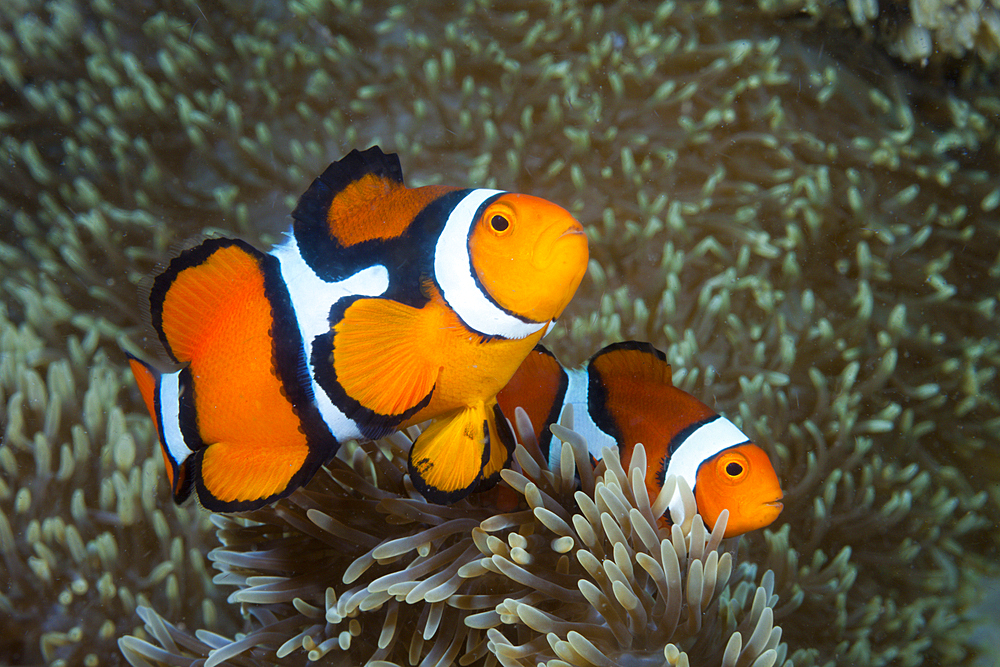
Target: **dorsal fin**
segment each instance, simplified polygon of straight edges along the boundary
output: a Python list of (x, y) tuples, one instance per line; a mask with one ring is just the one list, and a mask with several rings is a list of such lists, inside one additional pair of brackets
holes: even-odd
[(649, 343), (636, 341), (626, 341), (608, 345), (590, 358), (588, 364), (596, 369), (606, 382), (613, 378), (618, 378), (635, 382), (642, 380), (647, 382), (672, 386), (672, 370), (664, 354)]
[(340, 160), (329, 165), (302, 196), (292, 214), (295, 221), (295, 233), (302, 247), (307, 239), (314, 241), (323, 236), (334, 241), (341, 247), (347, 247), (368, 241), (396, 238), (404, 233), (418, 213), (429, 203), (445, 192), (456, 189), (438, 186), (410, 189), (405, 187), (400, 163), (397, 154), (384, 154), (377, 145), (363, 151), (353, 150)]
[(397, 153), (384, 153), (379, 146), (373, 146), (363, 151), (354, 149), (341, 159), (329, 165), (319, 179), (327, 185), (333, 193), (337, 193), (355, 181), (366, 175), (371, 175), (403, 185), (404, 181), (400, 162)]
[(629, 341), (608, 346), (593, 356), (589, 362), (590, 389), (589, 394), (591, 415), (599, 427), (618, 441), (623, 461), (631, 460), (633, 446), (639, 442), (644, 444), (648, 460), (646, 486), (652, 498), (663, 484), (663, 473), (675, 447), (684, 439), (683, 434), (705, 421), (717, 416), (709, 407), (690, 394), (672, 385), (671, 370), (664, 354), (648, 343)]

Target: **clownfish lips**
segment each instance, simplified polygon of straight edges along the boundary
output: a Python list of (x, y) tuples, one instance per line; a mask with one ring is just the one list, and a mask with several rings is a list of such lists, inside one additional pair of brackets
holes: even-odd
[(776, 510), (774, 514), (775, 518), (780, 514), (783, 509), (783, 494), (776, 499), (772, 501), (766, 501), (762, 503), (762, 507), (767, 507), (772, 508)]

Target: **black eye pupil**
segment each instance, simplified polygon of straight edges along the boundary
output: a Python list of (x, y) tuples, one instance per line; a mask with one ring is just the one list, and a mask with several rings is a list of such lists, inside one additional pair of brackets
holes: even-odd
[(504, 217), (500, 215), (494, 215), (491, 219), (490, 224), (493, 229), (498, 232), (502, 232), (507, 230), (510, 224), (508, 220)]
[(743, 472), (743, 467), (738, 463), (734, 462), (730, 462), (726, 467), (726, 473), (732, 477), (735, 477), (739, 475)]

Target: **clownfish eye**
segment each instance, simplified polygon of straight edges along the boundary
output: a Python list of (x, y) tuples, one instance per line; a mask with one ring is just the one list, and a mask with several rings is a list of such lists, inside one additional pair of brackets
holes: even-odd
[(490, 218), (490, 226), (492, 230), (498, 234), (502, 234), (508, 231), (510, 227), (510, 221), (502, 215), (496, 214)]
[(733, 484), (741, 482), (749, 472), (749, 461), (743, 454), (734, 451), (732, 452), (724, 452), (717, 460), (716, 466), (717, 474), (720, 479)]

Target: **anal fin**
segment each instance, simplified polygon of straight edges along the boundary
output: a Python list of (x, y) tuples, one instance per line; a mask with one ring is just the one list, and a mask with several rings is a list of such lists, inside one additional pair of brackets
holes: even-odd
[(197, 472), (195, 476), (199, 501), (208, 510), (229, 512), (255, 508), (285, 495), (311, 477), (317, 466), (310, 462), (309, 450), (303, 439), (287, 438), (282, 440), (276, 439), (263, 445), (259, 443), (214, 442), (199, 452), (195, 464)]

